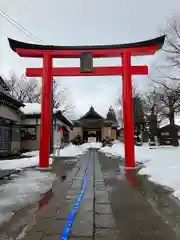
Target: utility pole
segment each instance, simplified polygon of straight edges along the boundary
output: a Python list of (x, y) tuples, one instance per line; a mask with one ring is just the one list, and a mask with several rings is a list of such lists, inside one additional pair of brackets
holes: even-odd
[(54, 79), (52, 79), (52, 84), (51, 99), (51, 128), (50, 143), (50, 154), (54, 153), (53, 152), (53, 133), (54, 129), (53, 122), (53, 95), (54, 83)]
[(157, 108), (156, 104), (157, 100), (155, 91), (154, 89), (153, 96), (153, 104), (151, 108), (150, 119), (150, 125), (149, 123), (150, 127), (149, 125), (150, 129), (150, 140), (152, 145), (157, 145), (158, 140), (157, 133), (157, 113), (156, 108)]

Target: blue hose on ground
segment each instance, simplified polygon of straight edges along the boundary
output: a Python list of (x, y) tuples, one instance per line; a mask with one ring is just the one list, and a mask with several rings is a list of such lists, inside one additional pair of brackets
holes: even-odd
[(70, 212), (67, 218), (67, 220), (63, 231), (60, 237), (60, 240), (66, 240), (68, 239), (71, 228), (76, 214), (79, 206), (84, 194), (86, 188), (87, 182), (87, 175), (90, 164), (90, 158), (88, 161), (87, 167), (86, 167), (84, 176), (82, 188), (81, 187), (80, 193), (76, 199)]

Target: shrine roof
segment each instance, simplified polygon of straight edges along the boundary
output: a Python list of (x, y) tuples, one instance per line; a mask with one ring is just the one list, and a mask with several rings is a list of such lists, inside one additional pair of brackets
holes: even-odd
[(91, 106), (88, 112), (83, 116), (79, 119), (78, 118), (79, 121), (84, 120), (88, 120), (89, 119), (90, 120), (91, 119), (104, 120), (104, 118), (96, 112), (94, 108)]

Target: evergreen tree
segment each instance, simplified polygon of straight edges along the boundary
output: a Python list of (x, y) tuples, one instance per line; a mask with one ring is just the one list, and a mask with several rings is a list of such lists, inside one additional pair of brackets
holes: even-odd
[(116, 114), (112, 106), (110, 106), (109, 110), (106, 116), (106, 119), (111, 120), (115, 122), (117, 122)]
[(145, 135), (144, 134), (145, 128), (145, 118), (143, 108), (142, 102), (140, 96), (134, 96), (133, 99), (133, 109), (134, 125), (134, 129), (135, 137), (137, 142), (141, 142), (141, 136)]

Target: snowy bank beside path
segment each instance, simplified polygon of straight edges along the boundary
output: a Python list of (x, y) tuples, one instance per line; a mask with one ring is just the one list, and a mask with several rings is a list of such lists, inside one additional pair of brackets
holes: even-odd
[(56, 175), (49, 172), (42, 172), (29, 170), (24, 172), (20, 175), (14, 176), (12, 180), (9, 180), (7, 184), (4, 184), (0, 185), (0, 200), (1, 198), (0, 207), (0, 225), (2, 225), (5, 221), (9, 221), (13, 215), (14, 215), (17, 210), (31, 203), (33, 203), (40, 200), (42, 194), (49, 190), (52, 186), (52, 182), (56, 179)]
[[(7, 169), (21, 169), (31, 167), (35, 167), (39, 165), (39, 151), (30, 151), (32, 152), (27, 152), (22, 154), (22, 156), (27, 156), (27, 158), (20, 158), (9, 160), (4, 160), (0, 161), (0, 170), (3, 169), (3, 170)], [(87, 149), (88, 148), (82, 145), (80, 146), (75, 146), (71, 144), (69, 145), (63, 149), (60, 150), (60, 152), (59, 156), (66, 157), (76, 157), (83, 154)], [(50, 165), (51, 165), (53, 161), (52, 157), (51, 155), (49, 161)]]
[[(4, 160), (0, 161), (0, 170), (3, 169), (1, 170), (16, 169), (20, 169), (32, 167), (35, 167), (39, 165), (39, 156), (35, 156), (31, 157), (18, 159), (8, 160)], [(49, 162), (50, 160), (50, 164), (52, 164), (52, 160), (50, 157)]]
[(21, 156), (37, 156), (39, 154), (39, 150), (35, 151), (32, 151), (23, 153)]
[[(154, 182), (170, 188), (174, 190), (173, 195), (174, 196), (178, 198), (180, 201), (180, 147), (175, 147), (169, 146), (161, 147), (161, 146), (154, 148), (150, 149), (148, 145), (146, 145), (139, 147), (135, 146), (135, 154), (136, 162), (138, 162), (143, 163), (143, 167), (139, 172), (139, 174), (144, 175), (148, 175), (150, 180)], [(124, 153), (124, 144), (119, 142), (115, 142), (112, 147), (105, 147), (100, 149), (101, 152), (103, 152), (108, 155), (114, 156), (118, 156), (124, 158), (125, 154)]]

